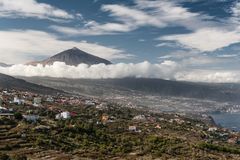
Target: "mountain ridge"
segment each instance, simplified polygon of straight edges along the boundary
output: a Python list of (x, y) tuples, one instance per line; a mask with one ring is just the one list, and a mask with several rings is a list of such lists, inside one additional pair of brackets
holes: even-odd
[(63, 91), (62, 91), (48, 87), (42, 86), (43, 85), (34, 84), (30, 82), (28, 82), (22, 79), (15, 78), (11, 76), (0, 73), (0, 89), (12, 89), (24, 91), (30, 91), (35, 93), (44, 94), (52, 94), (63, 93)]

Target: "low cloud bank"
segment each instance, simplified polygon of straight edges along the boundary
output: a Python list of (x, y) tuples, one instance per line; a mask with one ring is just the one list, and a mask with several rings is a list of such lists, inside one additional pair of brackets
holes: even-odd
[(151, 78), (172, 79), (185, 81), (204, 82), (215, 82), (219, 83), (224, 82), (232, 82), (236, 83), (240, 82), (240, 72), (236, 71), (227, 71), (219, 70), (215, 71), (211, 70), (190, 70), (185, 67), (180, 65), (173, 61), (167, 60), (161, 63), (157, 64), (152, 64), (146, 61), (144, 62), (134, 64), (132, 63), (127, 64), (125, 63), (121, 63), (109, 65), (101, 64), (91, 65), (81, 64), (77, 66), (69, 66), (62, 62), (56, 62), (52, 65), (42, 66), (44, 65), (31, 66), (19, 64), (20, 65), (14, 65), (10, 67), (0, 67), (0, 72), (6, 74), (14, 76), (24, 76), (28, 77), (37, 76), (44, 76), (62, 78), (72, 78), (76, 79), (81, 78), (95, 79), (112, 78), (123, 78), (128, 77), (147, 78)]
[(51, 77), (72, 78), (88, 78), (92, 79), (111, 78), (137, 77), (141, 77), (162, 78), (171, 77), (176, 68), (177, 64), (171, 61), (166, 61), (159, 64), (152, 64), (148, 62), (136, 63), (138, 64), (128, 63), (130, 64), (121, 63), (109, 65), (101, 64), (91, 65), (91, 66), (84, 64), (80, 64), (77, 66), (69, 66), (62, 62), (56, 62), (52, 65), (48, 65), (44, 66), (40, 64), (36, 66), (22, 65), (14, 65), (10, 67), (0, 67), (0, 72), (6, 74), (16, 76), (24, 76), (28, 77), (35, 76), (47, 76)]

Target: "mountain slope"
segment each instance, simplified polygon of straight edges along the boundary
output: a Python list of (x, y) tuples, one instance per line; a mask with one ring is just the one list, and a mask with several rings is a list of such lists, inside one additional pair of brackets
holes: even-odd
[(12, 66), (10, 65), (0, 62), (0, 67), (7, 67)]
[(65, 64), (70, 65), (76, 66), (82, 63), (84, 63), (90, 65), (102, 63), (107, 64), (111, 64), (111, 62), (102, 58), (92, 55), (83, 51), (79, 49), (74, 47), (74, 48), (67, 50), (64, 51), (45, 60), (37, 62), (32, 62), (27, 64), (32, 65), (40, 64), (47, 65), (51, 65), (55, 62), (57, 61), (61, 62), (65, 62)]
[(150, 94), (165, 96), (172, 96), (179, 97), (194, 98), (210, 100), (234, 102), (240, 102), (240, 85), (234, 84), (217, 84), (197, 83), (185, 82), (171, 81), (159, 79), (135, 78), (111, 79), (62, 79), (58, 78), (38, 77), (32, 77), (28, 78), (24, 77), (23, 78), (30, 82), (39, 84), (51, 87), (62, 89), (69, 92), (73, 92), (83, 94), (98, 96), (107, 95), (111, 96), (115, 93), (125, 92), (130, 95), (132, 91), (138, 91), (146, 94), (147, 95), (152, 95)]
[(35, 93), (46, 94), (56, 94), (61, 92), (63, 91), (53, 89), (51, 88), (46, 87), (27, 82), (25, 80), (19, 79), (3, 74), (0, 73), (0, 89), (14, 89), (24, 91), (30, 91)]

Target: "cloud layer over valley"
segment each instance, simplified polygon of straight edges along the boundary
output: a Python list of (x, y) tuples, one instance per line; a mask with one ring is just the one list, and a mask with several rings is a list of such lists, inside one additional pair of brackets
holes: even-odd
[(73, 79), (81, 78), (92, 79), (115, 78), (135, 77), (140, 78), (159, 78), (164, 79), (199, 82), (209, 82), (220, 83), (224, 82), (229, 83), (240, 83), (240, 71), (214, 70), (207, 70), (187, 69), (184, 66), (180, 65), (173, 61), (166, 60), (158, 64), (152, 64), (146, 61), (144, 62), (134, 64), (132, 63), (127, 64), (125, 63), (121, 63), (109, 65), (100, 64), (94, 65), (89, 66), (85, 64), (81, 64), (77, 66), (69, 66), (62, 62), (56, 62), (50, 66), (49, 65), (45, 66), (41, 65), (33, 66), (29, 66), (20, 64), (9, 67), (0, 67), (0, 72), (6, 74), (14, 76), (25, 76), (29, 77), (34, 76), (44, 76), (62, 78), (75, 78)]
[[(137, 0), (123, 1), (119, 0), (113, 1), (60, 1), (62, 2), (46, 0), (40, 2), (40, 0), (0, 0), (0, 66), (8, 66), (5, 64), (15, 64), (6, 68), (0, 67), (0, 73), (16, 76), (42, 76), (72, 78), (114, 78), (135, 77), (156, 78), (200, 82), (240, 82), (240, 17), (240, 0), (235, 0), (230, 1), (222, 0), (209, 1), (205, 0), (194, 0), (190, 1), (184, 0)], [(47, 63), (50, 57), (74, 47), (76, 47), (85, 52), (90, 54), (110, 61), (115, 64), (109, 65), (99, 64), (90, 66), (83, 64), (77, 66), (68, 66), (67, 64), (72, 64), (62, 58), (52, 60), (51, 63), (57, 61), (66, 62), (66, 64), (58, 62), (50, 66), (28, 66), (23, 64), (35, 64), (34, 61)], [(74, 64), (86, 63), (81, 61)], [(74, 62), (77, 58), (72, 58)]]

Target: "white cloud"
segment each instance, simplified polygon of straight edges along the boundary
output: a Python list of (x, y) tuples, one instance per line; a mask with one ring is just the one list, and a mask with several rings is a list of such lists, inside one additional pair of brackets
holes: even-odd
[(161, 28), (165, 27), (169, 25), (179, 25), (188, 27), (196, 25), (200, 26), (200, 21), (194, 19), (199, 19), (206, 18), (205, 16), (199, 17), (201, 15), (197, 13), (191, 13), (185, 8), (179, 6), (172, 2), (165, 0), (156, 0), (152, 1), (144, 0), (135, 0), (135, 5), (130, 7), (130, 6), (115, 4), (103, 5), (101, 8), (102, 11), (110, 13), (108, 14), (116, 20), (114, 22), (110, 22), (100, 23), (93, 21), (88, 21), (84, 27), (80, 28), (69, 27), (61, 26), (51, 26), (51, 28), (59, 32), (67, 34), (78, 35), (103, 35), (114, 34), (132, 31), (145, 26), (150, 26), (154, 27)]
[[(221, 57), (215, 56), (208, 54), (203, 55), (198, 52), (194, 51), (177, 51), (175, 52), (171, 52), (167, 54), (159, 56), (158, 58), (159, 62), (163, 62), (162, 61), (167, 59), (173, 61), (174, 61), (179, 64), (178, 65), (182, 66), (183, 70), (183, 71), (187, 69), (207, 69), (209, 70), (218, 68), (223, 70), (226, 69), (225, 65), (229, 63), (231, 63), (234, 67), (233, 63), (236, 63), (232, 61), (234, 61), (234, 57)], [(229, 67), (234, 70), (234, 68), (230, 66)]]
[(158, 43), (160, 44), (155, 45), (155, 47), (168, 47), (173, 48), (177, 46), (177, 44), (164, 42), (162, 43)]
[[(240, 9), (240, 3), (236, 2), (232, 9), (233, 17), (226, 19), (221, 22), (214, 21), (215, 18), (202, 13), (195, 13), (180, 5), (177, 1), (159, 0), (135, 0), (133, 6), (128, 6), (117, 4), (110, 4), (101, 6), (102, 11), (109, 13), (109, 16), (114, 18), (114, 22), (99, 23), (95, 21), (89, 21), (82, 27), (76, 27), (52, 26), (50, 27), (56, 31), (70, 35), (103, 35), (116, 34), (133, 31), (141, 27), (149, 26), (153, 27), (162, 28), (170, 26), (181, 26), (191, 31), (193, 33), (171, 35), (158, 38), (160, 40), (176, 41), (180, 46), (176, 45), (178, 47), (184, 47), (192, 49), (196, 49), (202, 52), (209, 51), (214, 51), (230, 45), (236, 43), (240, 42), (240, 27), (231, 22), (239, 22)], [(165, 42), (157, 45), (156, 47), (170, 47), (175, 46)]]
[(155, 0), (151, 1), (147, 0), (136, 0), (137, 8), (144, 10), (149, 9), (148, 13), (153, 16), (157, 15), (161, 15), (163, 17), (157, 17), (158, 19), (164, 22), (172, 22), (182, 20), (186, 20), (194, 18), (198, 18), (196, 17), (201, 15), (197, 13), (193, 13), (187, 10), (189, 9), (182, 7), (176, 3), (166, 0)]
[(234, 6), (232, 7), (232, 11), (234, 16), (239, 17), (240, 15), (240, 2), (236, 2)]
[(212, 65), (211, 64), (217, 65), (217, 63), (220, 63), (224, 61), (222, 59), (222, 61), (216, 58), (206, 56), (200, 55), (196, 56), (195, 54), (195, 56), (191, 56), (182, 60), (181, 63), (185, 65), (186, 66), (193, 66), (197, 67), (195, 66), (205, 67), (202, 65), (210, 65), (208, 64)]
[[(239, 20), (240, 14), (240, 3), (236, 2), (231, 9), (232, 17), (222, 20), (222, 23), (219, 23), (212, 21), (212, 17), (210, 17), (206, 15), (199, 14), (194, 17), (194, 15), (192, 18), (188, 19), (181, 20), (181, 18), (177, 18), (176, 21), (180, 26), (183, 26), (190, 30), (192, 33), (169, 35), (161, 37), (160, 36), (158, 40), (165, 40), (177, 42), (177, 43), (182, 46), (179, 47), (184, 47), (190, 49), (197, 50), (201, 52), (209, 52), (217, 50), (226, 47), (235, 43), (239, 43), (240, 41), (240, 29), (239, 25), (240, 19)], [(183, 8), (179, 9), (180, 10), (185, 10), (186, 15), (188, 13), (186, 9)], [(179, 13), (178, 15), (181, 15), (179, 10)], [(147, 5), (147, 3), (144, 4)]]
[(224, 55), (219, 55), (216, 57), (223, 58), (228, 58), (237, 57), (239, 55), (235, 54), (222, 54)]
[(150, 15), (149, 15), (143, 11), (125, 6), (121, 5), (113, 4), (111, 5), (103, 5), (101, 9), (105, 12), (109, 12), (111, 16), (116, 18), (118, 22), (114, 22), (100, 23), (91, 20), (86, 22), (86, 23), (83, 28), (75, 28), (71, 27), (59, 26), (54, 25), (50, 27), (56, 31), (67, 34), (76, 35), (104, 35), (115, 34), (123, 32), (128, 32), (136, 29), (141, 26), (148, 25), (152, 25), (160, 27), (162, 27), (166, 25), (156, 18)]
[(110, 12), (110, 16), (116, 17), (119, 21), (125, 22), (125, 24), (129, 24), (129, 26), (131, 22), (133, 24), (136, 26), (143, 26), (150, 25), (158, 27), (164, 27), (167, 25), (157, 17), (154, 16), (144, 11), (138, 9), (127, 7), (122, 5), (118, 5), (114, 4), (115, 5), (104, 5), (102, 6), (102, 10), (106, 12)]
[(125, 24), (117, 23), (112, 23), (100, 24), (94, 21), (88, 21), (84, 26), (84, 28), (77, 28), (61, 26), (54, 25), (50, 26), (50, 28), (58, 32), (63, 33), (69, 35), (89, 35), (87, 36), (96, 35), (107, 35), (116, 34), (122, 32), (127, 32), (131, 30), (133, 26)]
[(231, 19), (233, 22), (239, 24), (240, 22), (240, 1), (236, 1), (232, 7), (231, 10), (231, 12), (233, 16)]
[[(170, 25), (173, 24), (173, 25), (182, 26), (190, 30), (193, 33), (170, 35), (164, 36), (159, 38), (159, 40), (166, 40), (173, 41), (179, 43), (180, 47), (184, 47), (197, 50), (202, 52), (209, 51), (214, 51), (221, 48), (226, 47), (232, 44), (240, 42), (240, 29), (239, 25), (233, 24), (231, 22), (234, 18), (239, 20), (240, 14), (240, 4), (238, 1), (232, 8), (233, 18), (225, 19), (224, 21), (226, 24), (213, 21), (213, 17), (199, 13), (195, 13), (191, 12), (186, 8), (177, 5), (177, 3), (165, 3), (165, 1), (155, 1), (137, 0), (138, 4), (144, 8), (158, 8), (157, 11), (166, 10), (167, 16), (162, 16), (162, 19)], [(166, 42), (158, 44), (158, 46), (168, 46)]]
[(136, 64), (131, 63), (129, 64), (121, 63), (109, 65), (101, 64), (93, 65), (89, 66), (85, 64), (81, 64), (76, 67), (74, 66), (70, 66), (66, 65), (62, 62), (55, 62), (53, 65), (49, 66), (48, 65), (44, 67), (43, 65), (32, 66), (22, 65), (16, 65), (9, 67), (5, 68), (0, 66), (0, 72), (3, 73), (16, 76), (45, 76), (54, 77), (77, 78), (91, 78), (95, 79), (102, 78), (111, 78), (136, 77), (142, 77), (163, 78), (167, 79), (172, 78), (171, 76), (178, 65), (172, 61), (165, 61), (160, 64), (152, 64), (148, 62), (144, 62)]
[(194, 57), (199, 56), (199, 52), (194, 51), (190, 51), (178, 50), (179, 51), (174, 51), (169, 53), (165, 55), (163, 55), (163, 57), (168, 56), (173, 58), (176, 59), (180, 60), (189, 58), (190, 57)]
[(11, 63), (24, 63), (27, 61), (32, 61), (34, 57), (42, 57), (51, 56), (57, 53), (62, 51), (73, 47), (77, 47), (82, 50), (97, 56), (110, 60), (119, 59), (129, 58), (132, 56), (129, 54), (125, 54), (125, 51), (118, 49), (114, 47), (109, 47), (105, 46), (95, 43), (91, 43), (84, 41), (67, 41), (58, 39), (58, 37), (52, 34), (46, 32), (34, 30), (11, 30), (7, 31), (0, 31), (0, 37), (5, 37), (0, 39), (0, 52), (1, 50), (0, 59), (2, 62)]
[(73, 19), (74, 17), (74, 15), (70, 14), (67, 12), (63, 10), (50, 5), (45, 3), (40, 3), (35, 0), (0, 0), (0, 17), (6, 17), (10, 18), (23, 17), (21, 18), (32, 17), (41, 19), (60, 20)]
[(201, 82), (218, 83), (239, 83), (240, 81), (240, 72), (238, 71), (234, 71), (216, 70), (191, 70), (193, 71), (188, 71), (177, 73), (175, 76), (177, 80), (186, 81)]
[(196, 31), (192, 33), (186, 34), (171, 35), (169, 36), (160, 37), (159, 40), (163, 40), (174, 41), (188, 48), (195, 49), (196, 49), (203, 52), (208, 51), (213, 51), (221, 48), (226, 47), (232, 44), (240, 42), (240, 33), (236, 30), (231, 31), (218, 28), (204, 28)]
[(89, 66), (85, 64), (81, 64), (77, 66), (70, 66), (66, 65), (62, 62), (55, 62), (53, 65), (49, 66), (38, 65), (36, 66), (18, 65), (14, 65), (10, 67), (0, 67), (0, 73), (2, 73), (14, 76), (25, 76), (29, 77), (34, 76), (43, 76), (63, 78), (72, 78), (76, 79), (81, 78), (97, 79), (108, 78), (115, 78), (134, 77), (141, 78), (139, 77), (150, 78), (173, 79), (184, 81), (203, 82), (224, 83), (235, 83), (240, 82), (240, 72), (232, 70), (233, 71), (223, 70), (207, 70), (189, 69), (173, 61), (167, 60), (161, 63), (157, 64), (152, 64), (148, 62), (143, 62), (135, 64), (131, 63), (127, 64), (125, 63), (111, 64), (113, 65), (98, 64)]
[(158, 57), (158, 59), (168, 59), (173, 58), (172, 55), (166, 55)]

